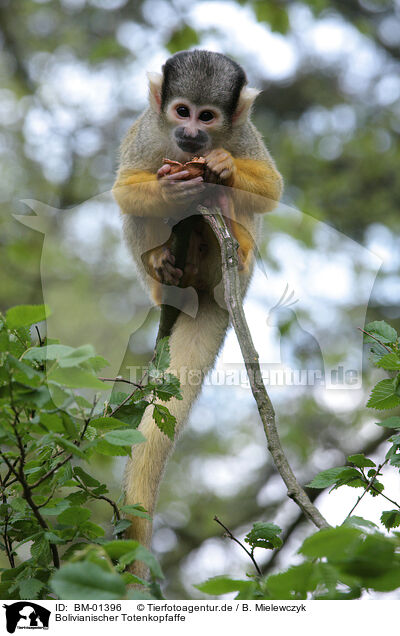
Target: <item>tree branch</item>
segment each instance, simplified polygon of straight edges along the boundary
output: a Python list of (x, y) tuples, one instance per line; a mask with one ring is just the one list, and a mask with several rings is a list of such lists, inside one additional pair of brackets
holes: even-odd
[[(346, 517), (346, 520), (351, 516), (355, 509), (369, 490), (371, 489), (375, 490), (381, 494), (380, 491), (376, 490), (373, 485), (377, 478), (383, 466), (390, 460), (386, 459), (382, 464), (379, 464), (374, 474), (368, 482), (367, 481), (366, 487), (361, 495), (358, 497), (356, 502)], [(364, 471), (363, 472), (364, 475)]]
[[(268, 561), (262, 565), (262, 571), (264, 576), (271, 570), (280, 554), (284, 551), (287, 541), (302, 523), (304, 519), (302, 512), (300, 510), (297, 515), (283, 532), (281, 536), (284, 546), (281, 551), (274, 551)], [(379, 436), (367, 442), (361, 449), (359, 448), (347, 450), (340, 448), (341, 452), (346, 456), (358, 453), (368, 456), (373, 452), (393, 434), (384, 429)], [(327, 488), (319, 490), (311, 490), (309, 497), (312, 502), (329, 489)]]
[[(24, 473), (22, 460), (21, 459), (18, 471), (14, 468), (8, 458), (4, 453), (0, 452), (0, 455), (9, 468), (16, 477), (23, 489), (23, 495), (37, 520), (39, 524), (45, 531), (49, 531), (49, 527), (43, 518), (38, 507), (33, 500), (31, 489), (27, 481)], [(54, 566), (59, 569), (60, 563), (57, 547), (54, 543), (49, 542), (50, 548), (52, 555)]]
[(41, 477), (33, 484), (30, 486), (31, 490), (35, 489), (56, 472), (66, 463), (70, 460), (71, 460), (73, 456), (72, 453), (67, 455), (64, 459), (51, 469), (45, 474)]
[(262, 573), (251, 551), (248, 550), (244, 544), (239, 541), (225, 525), (221, 522), (217, 516), (214, 516), (214, 521), (215, 521), (225, 530), (226, 534), (226, 536), (239, 545), (246, 553), (249, 557), (253, 563), (258, 573), (261, 577)]
[(263, 382), (258, 353), (255, 349), (244, 312), (238, 270), (237, 243), (232, 237), (219, 208), (209, 209), (203, 206), (198, 206), (199, 211), (213, 230), (219, 244), (221, 251), (225, 302), (241, 349), (254, 399), (255, 399), (267, 439), (268, 448), (271, 454), (277, 469), (287, 487), (287, 495), (294, 500), (306, 516), (310, 520), (319, 528), (329, 527), (328, 523), (319, 511), (312, 503), (304, 490), (297, 481), (282, 448), (275, 421), (275, 414), (274, 409)]

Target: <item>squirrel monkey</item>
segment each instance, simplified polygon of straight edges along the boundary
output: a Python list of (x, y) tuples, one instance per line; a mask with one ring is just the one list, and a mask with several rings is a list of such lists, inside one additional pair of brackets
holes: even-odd
[[(253, 242), (261, 219), (259, 213), (273, 209), (279, 200), (282, 190), (282, 179), (259, 133), (248, 117), (258, 90), (248, 87), (245, 72), (238, 64), (222, 54), (200, 50), (178, 52), (166, 61), (161, 74), (149, 73), (149, 106), (129, 130), (121, 146), (120, 167), (112, 192), (123, 214), (124, 233), (139, 271), (149, 286), (155, 302), (160, 304), (163, 285), (192, 286), (198, 294), (198, 311), (194, 318), (181, 311), (172, 329), (170, 339), (171, 371), (181, 379), (182, 400), (172, 399), (167, 406), (176, 419), (176, 438), (179, 433), (200, 390), (201, 383), (184, 383), (188, 368), (200, 372), (203, 377), (212, 366), (221, 347), (228, 325), (227, 311), (216, 301), (215, 288), (221, 277), (219, 248), (210, 228), (196, 212), (196, 207), (205, 193), (205, 176), (191, 176), (185, 168), (173, 174), (170, 165), (163, 162), (163, 158), (184, 163), (196, 156), (204, 156), (208, 174), (214, 176), (216, 182), (226, 187), (221, 189), (232, 193), (228, 212), (229, 224), (239, 244), (239, 258), (242, 287), (244, 293), (252, 273), (254, 258)], [(160, 481), (173, 444), (157, 427), (148, 408), (139, 427), (148, 441), (132, 449), (132, 456), (127, 465), (125, 480), (126, 504), (141, 503), (152, 516), (155, 508)], [(169, 219), (176, 224), (185, 216), (193, 219), (185, 265), (182, 269), (176, 266), (171, 241), (171, 230), (164, 220)], [(152, 528), (149, 521), (135, 517), (127, 535), (150, 547)], [(145, 577), (146, 566), (136, 562), (133, 572)], [(243, 198), (248, 193), (260, 196)]]

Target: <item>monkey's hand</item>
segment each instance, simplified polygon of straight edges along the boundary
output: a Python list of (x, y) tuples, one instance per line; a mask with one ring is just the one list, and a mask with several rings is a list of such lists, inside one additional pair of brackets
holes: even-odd
[(175, 257), (172, 253), (169, 247), (165, 246), (158, 247), (143, 255), (142, 259), (148, 273), (159, 282), (163, 284), (178, 285), (183, 274), (182, 270), (175, 267)]
[(157, 177), (159, 181), (161, 189), (161, 194), (164, 200), (168, 203), (174, 202), (184, 204), (189, 200), (199, 195), (205, 187), (203, 177), (187, 178), (191, 176), (188, 170), (183, 170), (174, 174), (169, 174), (171, 168), (169, 164), (165, 164), (157, 171)]
[(233, 184), (236, 172), (236, 167), (232, 155), (227, 151), (222, 148), (211, 150), (211, 151), (205, 155), (206, 165), (211, 172), (216, 175), (223, 185), (233, 186)]

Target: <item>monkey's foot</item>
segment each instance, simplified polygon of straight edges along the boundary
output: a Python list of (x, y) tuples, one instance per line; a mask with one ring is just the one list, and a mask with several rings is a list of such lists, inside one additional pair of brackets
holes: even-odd
[(175, 258), (169, 247), (161, 247), (151, 251), (149, 258), (149, 265), (151, 270), (150, 274), (159, 282), (163, 284), (178, 285), (182, 277), (183, 273), (181, 269), (175, 267)]

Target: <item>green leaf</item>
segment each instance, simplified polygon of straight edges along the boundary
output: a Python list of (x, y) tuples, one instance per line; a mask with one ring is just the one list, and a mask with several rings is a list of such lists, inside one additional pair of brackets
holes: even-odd
[(113, 534), (117, 535), (123, 532), (131, 526), (131, 521), (130, 521), (126, 519), (121, 519), (114, 525), (114, 529)]
[(59, 359), (59, 365), (64, 368), (71, 367), (75, 367), (95, 356), (95, 352), (92, 345), (84, 345), (80, 347), (75, 349), (74, 349), (68, 354), (64, 356)]
[(158, 343), (156, 349), (156, 353), (154, 361), (150, 366), (156, 369), (161, 372), (166, 371), (170, 363), (170, 355), (169, 338), (164, 336)]
[[(314, 564), (309, 562), (306, 562), (299, 565), (290, 567), (288, 570), (269, 576), (266, 582), (267, 588), (273, 599), (285, 600), (292, 599), (307, 599), (307, 591), (313, 591), (321, 580), (320, 578), (319, 563)], [(331, 584), (335, 585), (336, 581), (333, 580)]]
[(73, 351), (73, 348), (69, 346), (57, 344), (53, 344), (40, 347), (33, 347), (29, 349), (23, 354), (23, 358), (27, 360), (39, 362), (43, 362), (46, 360), (58, 360), (64, 356), (67, 355)]
[(351, 487), (365, 487), (366, 483), (361, 473), (358, 469), (351, 467), (347, 467), (342, 472), (338, 478), (333, 488), (333, 490), (338, 488), (344, 485)]
[(364, 578), (364, 585), (367, 587), (376, 587), (373, 583), (373, 578), (382, 576), (395, 566), (400, 573), (398, 559), (394, 553), (395, 545), (393, 540), (379, 533), (368, 534), (368, 536), (350, 549), (345, 556), (347, 563), (343, 563), (342, 568), (351, 575)]
[[(37, 371), (30, 366), (19, 360), (12, 355), (10, 353), (6, 358), (8, 366), (19, 371), (25, 377), (23, 381), (26, 379), (30, 379), (34, 377), (41, 379), (42, 374)], [(20, 374), (17, 375), (21, 377)]]
[(59, 433), (64, 433), (64, 428), (62, 419), (58, 414), (54, 414), (40, 413), (40, 421), (45, 427), (49, 431)]
[(26, 579), (22, 580), (19, 584), (19, 593), (21, 599), (34, 599), (38, 598), (39, 592), (46, 586), (43, 582), (39, 580), (34, 578), (29, 578), (31, 579)]
[(158, 385), (150, 382), (148, 385), (155, 389), (156, 396), (165, 402), (170, 400), (173, 397), (180, 400), (183, 399), (180, 390), (180, 384), (179, 379), (171, 374), (164, 374), (162, 383)]
[(51, 393), (51, 397), (54, 403), (60, 406), (60, 408), (65, 407), (65, 403), (70, 404), (71, 397), (70, 393), (64, 390), (57, 384), (50, 381), (48, 382)]
[(125, 392), (115, 390), (115, 385), (109, 399), (109, 404), (112, 405), (119, 405), (126, 400), (129, 396), (129, 394)]
[(387, 350), (386, 346), (375, 341), (373, 341), (373, 342), (370, 346), (370, 354), (371, 352), (370, 359), (372, 363), (372, 364), (376, 365), (378, 361), (386, 355), (387, 355)]
[(376, 364), (376, 366), (383, 368), (387, 370), (394, 370), (392, 371), (400, 370), (400, 359), (398, 355), (394, 353), (388, 353), (388, 354), (379, 359), (379, 360)]
[(9, 338), (8, 333), (5, 331), (1, 331), (0, 334), (0, 351), (4, 352), (9, 350), (10, 341)]
[(143, 416), (144, 412), (148, 405), (148, 401), (140, 400), (142, 401), (133, 404), (129, 404), (125, 405), (118, 409), (117, 414), (118, 419), (125, 423), (133, 428), (137, 428), (139, 425)]
[(172, 440), (174, 439), (176, 419), (169, 411), (168, 408), (162, 405), (156, 404), (153, 410), (153, 418), (161, 431), (168, 437)]
[(9, 504), (15, 511), (19, 512), (23, 512), (27, 506), (27, 503), (25, 499), (19, 497), (15, 497), (9, 501)]
[(108, 432), (104, 435), (104, 439), (111, 444), (118, 446), (132, 445), (145, 442), (146, 439), (141, 432), (135, 429), (122, 429), (118, 430), (113, 430)]
[(400, 430), (400, 416), (392, 416), (380, 422), (376, 422), (377, 426), (382, 426), (388, 428), (393, 428), (397, 429), (398, 427)]
[(44, 320), (52, 313), (47, 305), (21, 305), (10, 308), (6, 313), (6, 318), (7, 324), (10, 329), (13, 329), (26, 326), (26, 327)]
[(57, 515), (61, 513), (66, 510), (70, 506), (70, 502), (66, 499), (58, 500), (53, 499), (49, 505), (42, 508), (41, 510), (42, 514), (47, 515)]
[(57, 481), (59, 486), (70, 487), (74, 487), (77, 485), (75, 480), (72, 479), (72, 467), (70, 461), (69, 461), (57, 471), (56, 476)]
[(53, 438), (57, 444), (74, 455), (84, 459), (86, 457), (85, 456), (84, 452), (73, 443), (64, 437), (60, 435), (56, 434)]
[(90, 425), (95, 428), (101, 431), (104, 431), (116, 429), (120, 429), (124, 424), (124, 422), (114, 417), (99, 417), (90, 421)]
[(51, 588), (58, 596), (64, 600), (83, 599), (81, 600), (114, 599), (122, 599), (125, 595), (125, 585), (121, 576), (115, 573), (108, 572), (98, 565), (90, 562), (69, 563), (59, 569), (53, 576), (50, 581)]
[(19, 404), (23, 404), (25, 406), (28, 404), (32, 404), (39, 408), (43, 407), (49, 403), (51, 399), (51, 395), (47, 386), (40, 386), (42, 387), (25, 392), (21, 392), (17, 394), (14, 401)]
[(103, 357), (99, 355), (95, 355), (87, 360), (87, 364), (97, 373), (104, 368), (111, 365), (110, 364), (108, 360), (107, 360)]
[(10, 568), (2, 571), (2, 580), (8, 580), (13, 581), (22, 573), (25, 568), (24, 564), (22, 564), (14, 568)]
[(356, 545), (360, 542), (362, 535), (361, 531), (352, 527), (340, 526), (342, 527), (323, 529), (316, 533), (306, 538), (301, 547), (299, 552), (308, 557), (315, 558), (327, 557), (329, 559), (338, 560), (342, 558), (352, 551)]
[(252, 528), (245, 538), (245, 542), (249, 543), (253, 548), (258, 547), (270, 549), (280, 548), (282, 545), (282, 540), (277, 535), (282, 532), (282, 529), (274, 523), (258, 522), (254, 523)]
[(123, 456), (131, 454), (131, 446), (117, 446), (108, 442), (104, 439), (98, 441), (95, 447), (95, 451), (103, 455), (110, 456)]
[(92, 513), (87, 508), (83, 508), (75, 506), (71, 506), (60, 514), (58, 517), (58, 522), (64, 525), (69, 525), (78, 526), (88, 520)]
[(377, 383), (376, 385), (372, 390), (371, 395), (367, 403), (367, 407), (378, 409), (390, 409), (400, 405), (400, 397), (395, 392), (393, 380), (389, 379), (385, 379)]
[(74, 398), (74, 400), (77, 405), (85, 409), (91, 409), (93, 405), (87, 399), (80, 395), (76, 395), (75, 393)]
[(379, 493), (383, 492), (384, 488), (384, 484), (376, 480), (375, 480), (368, 493), (370, 496), (375, 497), (379, 495)]
[(124, 540), (116, 540), (110, 541), (106, 543), (102, 546), (106, 551), (108, 555), (111, 559), (116, 560), (121, 558), (121, 556), (134, 550), (140, 545), (138, 541), (134, 540)]
[[(153, 554), (143, 546), (139, 545), (134, 551), (134, 556), (135, 560), (140, 561), (146, 564), (153, 575), (158, 579), (165, 579), (160, 566), (157, 560)], [(130, 560), (125, 563), (123, 562), (124, 556), (121, 559), (121, 564), (128, 565), (131, 561)]]
[[(141, 578), (128, 572), (123, 572), (122, 575), (123, 581), (124, 579), (125, 584), (129, 585), (132, 584), (137, 584), (145, 586), (147, 586), (148, 582)], [(132, 598), (129, 595), (128, 598)]]
[(306, 484), (307, 487), (322, 489), (330, 486), (335, 484), (338, 478), (341, 474), (347, 467), (343, 466), (341, 467), (336, 467), (322, 471), (316, 475), (310, 483)]
[(73, 368), (56, 368), (48, 374), (49, 380), (56, 382), (64, 386), (72, 388), (92, 388), (104, 391), (106, 388), (103, 382), (101, 381), (92, 373), (79, 367)]
[(209, 579), (202, 583), (194, 586), (202, 592), (215, 596), (221, 595), (237, 591), (241, 591), (242, 592), (249, 588), (253, 584), (252, 581), (241, 580), (237, 580), (224, 576), (218, 576)]
[(141, 561), (147, 565), (152, 573), (156, 578), (163, 579), (164, 577), (162, 571), (158, 562), (152, 553), (137, 542), (133, 540), (116, 540), (103, 544), (103, 547), (111, 559), (118, 559), (120, 563), (125, 566), (137, 560)]
[(400, 568), (398, 562), (396, 567), (392, 568), (388, 567), (386, 571), (379, 576), (372, 577), (368, 578), (366, 576), (364, 583), (365, 587), (373, 589), (380, 592), (389, 592), (393, 590), (397, 590), (400, 586)]
[(65, 541), (60, 535), (50, 531), (46, 531), (45, 533), (44, 531), (44, 535), (45, 539), (51, 543), (59, 544), (63, 544), (66, 542)]
[(68, 413), (62, 413), (62, 418), (64, 429), (68, 436), (74, 440), (78, 440), (79, 439), (78, 432), (76, 425), (74, 421)]
[(124, 505), (120, 507), (121, 512), (134, 516), (146, 519), (151, 520), (152, 518), (147, 512), (144, 507), (139, 504), (135, 504), (133, 505)]
[(72, 560), (75, 555), (75, 553), (82, 550), (82, 551), (86, 551), (87, 549), (87, 543), (85, 542), (78, 542), (76, 543), (70, 544), (66, 551), (63, 554), (63, 560), (66, 561)]
[(100, 356), (96, 356), (92, 345), (86, 345), (76, 348), (70, 346), (58, 344), (50, 344), (42, 347), (33, 347), (27, 350), (23, 355), (24, 359), (32, 361), (41, 362), (48, 360), (57, 361), (60, 367), (65, 368), (78, 366), (83, 363), (88, 364), (93, 370), (98, 371), (109, 363)]
[[(386, 459), (390, 460), (390, 464), (394, 466), (398, 466), (400, 469), (400, 445), (396, 443), (394, 443), (389, 449), (386, 454), (385, 460)], [(395, 438), (395, 439), (399, 437), (398, 434)]]
[(86, 486), (91, 487), (95, 487), (100, 485), (100, 482), (96, 479), (90, 475), (79, 466), (78, 466), (73, 469), (73, 473), (81, 479), (81, 480)]
[(352, 516), (345, 519), (343, 525), (360, 529), (365, 532), (368, 531), (376, 531), (378, 525), (373, 522), (357, 516)]
[(40, 564), (46, 566), (49, 564), (51, 557), (49, 542), (44, 538), (46, 537), (42, 536), (32, 544), (30, 549), (32, 557)]
[(376, 465), (373, 461), (367, 458), (366, 458), (364, 454), (355, 454), (350, 456), (349, 457), (348, 455), (347, 460), (352, 463), (356, 466), (360, 468), (367, 467), (375, 467)]
[(105, 535), (104, 529), (100, 526), (89, 521), (87, 521), (79, 525), (79, 531), (82, 536), (86, 537), (91, 540), (94, 540)]
[[(396, 343), (398, 336), (396, 330), (383, 320), (381, 321), (376, 321), (366, 324), (365, 330), (375, 336), (379, 340), (384, 343)], [(365, 334), (364, 338), (365, 342), (370, 342), (374, 339)]]
[(386, 528), (388, 530), (400, 526), (400, 512), (397, 508), (393, 510), (383, 512), (380, 519), (382, 523)]

